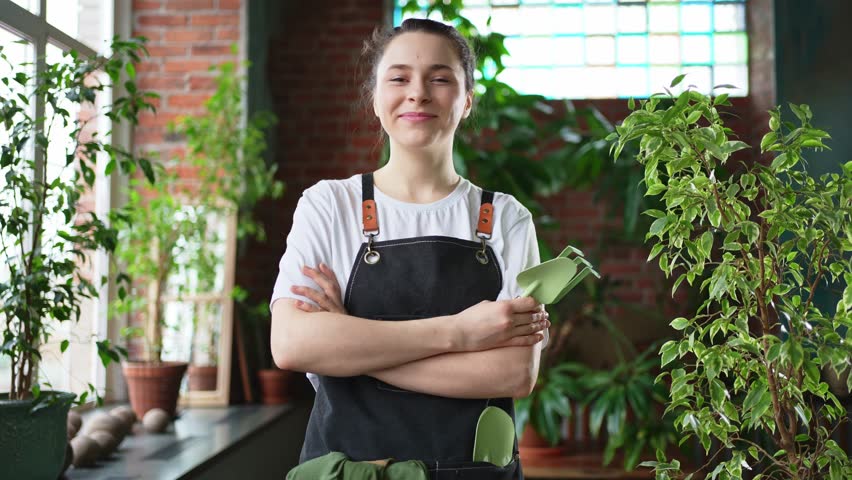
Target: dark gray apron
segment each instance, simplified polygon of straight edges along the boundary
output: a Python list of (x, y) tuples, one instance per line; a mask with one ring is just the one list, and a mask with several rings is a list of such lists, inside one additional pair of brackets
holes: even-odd
[[(512, 398), (486, 399), (455, 399), (413, 392), (391, 385), (369, 376), (333, 377), (320, 375), (318, 388), (300, 460), (304, 462), (336, 450), (357, 461), (391, 458), (402, 460), (418, 459), (427, 464), (432, 479), (519, 480), (523, 478), (517, 452), (516, 438), (514, 461), (502, 469), (486, 462), (471, 462), (477, 420), (484, 408), (490, 405), (502, 408), (514, 419)], [(496, 300), (502, 286), (502, 274), (493, 251), (486, 241), (491, 235), (493, 212), (493, 192), (483, 192), (477, 231), (478, 241), (441, 236), (431, 236), (385, 241), (373, 241), (379, 231), (373, 189), (373, 176), (369, 173), (362, 175), (362, 208), (366, 241), (362, 244), (354, 263), (344, 297), (344, 305), (348, 314), (358, 317), (386, 321), (402, 321), (455, 314), (484, 300)]]

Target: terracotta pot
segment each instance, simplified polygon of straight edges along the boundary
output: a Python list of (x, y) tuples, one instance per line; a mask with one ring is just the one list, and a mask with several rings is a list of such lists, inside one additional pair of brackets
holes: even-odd
[(139, 419), (143, 418), (145, 413), (154, 408), (163, 409), (172, 419), (175, 415), (178, 397), (181, 382), (188, 365), (186, 362), (164, 362), (158, 363), (136, 362), (124, 362), (122, 368), (127, 384), (131, 407)]
[(283, 404), (289, 402), (290, 398), (290, 383), (293, 372), (274, 368), (272, 369), (263, 369), (258, 371), (258, 376), (261, 388), (261, 399), (263, 404)]
[(188, 379), (188, 391), (212, 391), (216, 390), (217, 382), (218, 367), (215, 365), (207, 366), (189, 365), (187, 373)]
[(547, 440), (536, 432), (530, 423), (527, 423), (519, 441), (519, 450), (521, 459), (525, 464), (534, 465), (544, 463), (563, 456), (567, 453), (565, 445), (561, 443), (556, 446), (551, 446)]

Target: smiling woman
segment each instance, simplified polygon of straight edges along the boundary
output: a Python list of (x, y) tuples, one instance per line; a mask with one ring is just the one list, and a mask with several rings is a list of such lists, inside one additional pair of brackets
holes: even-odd
[(531, 214), (512, 195), (484, 190), (457, 174), (452, 160), (455, 129), (472, 112), (475, 59), (466, 41), (453, 27), (429, 20), (410, 19), (389, 32), (376, 32), (363, 51), (371, 68), (364, 85), (365, 97), (387, 136), (391, 156), (385, 167), (345, 179), (322, 181), (304, 191), (296, 210), (272, 298), (272, 352), (279, 368), (307, 372), (317, 392), (301, 455), (302, 463), (288, 478), (309, 478), (317, 462), (330, 462), (342, 455), (357, 462), (391, 458), (416, 462), (430, 478), (447, 474), (459, 479), (523, 479), (514, 434), (500, 440), (513, 454), (509, 463), (494, 464), (472, 459), (478, 418), (487, 406), (501, 408), (511, 418), (514, 414), (512, 398), (526, 396), (535, 387), (540, 351), (547, 338), (548, 317), (531, 297), (522, 298), (516, 275), (540, 261)]

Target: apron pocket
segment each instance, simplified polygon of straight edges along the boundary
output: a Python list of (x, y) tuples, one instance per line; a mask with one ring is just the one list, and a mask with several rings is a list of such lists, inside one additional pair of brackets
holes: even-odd
[(430, 476), (430, 480), (448, 480), (452, 479), (465, 480), (513, 480), (521, 478), (518, 473), (519, 465), (517, 454), (512, 462), (503, 467), (496, 466), (488, 462), (474, 461), (463, 461), (441, 462), (436, 465), (432, 464), (428, 468)]

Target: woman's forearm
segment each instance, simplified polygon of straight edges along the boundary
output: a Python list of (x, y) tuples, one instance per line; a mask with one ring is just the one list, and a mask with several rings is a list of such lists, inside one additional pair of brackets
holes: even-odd
[(305, 313), (298, 309), (291, 299), (283, 298), (274, 303), (272, 315), (271, 347), (274, 360), (279, 368), (331, 376), (353, 376), (392, 367), (455, 350), (452, 322), (445, 317), (405, 321), (376, 321), (330, 312)]
[(537, 376), (541, 343), (532, 346), (520, 347), (507, 347), (475, 352), (447, 353), (368, 373), (368, 375), (398, 387), (417, 392), (454, 398), (519, 398), (527, 396), (534, 387)]

